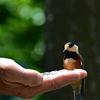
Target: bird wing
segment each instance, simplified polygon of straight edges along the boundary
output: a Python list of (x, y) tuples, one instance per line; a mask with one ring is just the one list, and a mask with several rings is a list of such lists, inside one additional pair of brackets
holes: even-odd
[[(75, 90), (74, 93), (74, 100), (83, 100), (85, 87), (85, 78), (82, 79), (82, 80), (80, 93), (78, 94), (75, 93)], [(83, 61), (82, 59), (81, 66), (82, 64), (82, 69), (84, 69)], [(82, 58), (81, 55), (80, 57)]]
[[(81, 97), (83, 98), (84, 97), (85, 85), (85, 78), (82, 79), (82, 83), (81, 87), (82, 85), (81, 90)], [(84, 64), (82, 59), (82, 69), (84, 69)]]

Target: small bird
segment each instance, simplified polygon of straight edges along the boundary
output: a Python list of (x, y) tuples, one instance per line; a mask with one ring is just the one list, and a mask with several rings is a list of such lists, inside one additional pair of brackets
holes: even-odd
[[(64, 69), (70, 70), (79, 69), (84, 69), (84, 67), (82, 57), (79, 53), (79, 50), (78, 45), (72, 42), (69, 42), (64, 45), (64, 50), (62, 51), (66, 54), (65, 55), (63, 59), (63, 63)], [(85, 79), (84, 78), (76, 82), (71, 84), (71, 85), (73, 89), (74, 96), (74, 100), (83, 100), (84, 92), (85, 83)]]

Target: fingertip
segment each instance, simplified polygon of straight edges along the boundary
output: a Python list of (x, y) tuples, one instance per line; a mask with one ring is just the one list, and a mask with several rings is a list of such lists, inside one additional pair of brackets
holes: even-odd
[(31, 70), (34, 72), (32, 73), (31, 74), (31, 79), (29, 83), (29, 86), (33, 87), (36, 86), (40, 85), (43, 81), (43, 75), (37, 71)]
[(87, 76), (87, 73), (84, 69), (82, 73), (81, 74), (82, 79), (83, 78)]
[(43, 75), (40, 73), (38, 73), (37, 76), (36, 85), (40, 85), (43, 81)]
[(40, 85), (43, 81), (43, 77), (42, 74), (37, 71), (29, 69), (25, 69), (24, 73), (23, 77), (24, 75), (23, 84), (31, 87), (32, 87)]
[(79, 73), (80, 73), (80, 78), (83, 78), (87, 76), (87, 71), (86, 71), (82, 69), (77, 69), (73, 70), (75, 71)]

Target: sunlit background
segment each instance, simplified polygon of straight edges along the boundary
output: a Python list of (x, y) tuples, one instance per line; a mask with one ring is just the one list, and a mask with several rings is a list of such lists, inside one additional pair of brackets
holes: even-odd
[[(44, 55), (45, 51), (45, 47), (43, 35), (43, 26), (45, 22), (44, 5), (44, 4), (43, 0), (0, 0), (0, 56), (10, 58), (14, 60), (21, 65), (26, 68), (34, 69), (40, 72), (43, 72), (43, 63), (42, 59)], [(14, 97), (10, 96), (0, 95), (0, 100), (27, 100), (22, 98)], [(36, 97), (30, 100), (41, 100), (43, 99), (43, 95), (40, 95)]]

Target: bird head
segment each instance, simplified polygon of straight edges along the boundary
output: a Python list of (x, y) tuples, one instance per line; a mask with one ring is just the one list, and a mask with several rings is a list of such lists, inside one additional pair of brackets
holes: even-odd
[(72, 42), (69, 42), (64, 45), (64, 49), (63, 52), (69, 52), (67, 51), (72, 52), (77, 52), (75, 53), (79, 54), (79, 50), (78, 45)]

